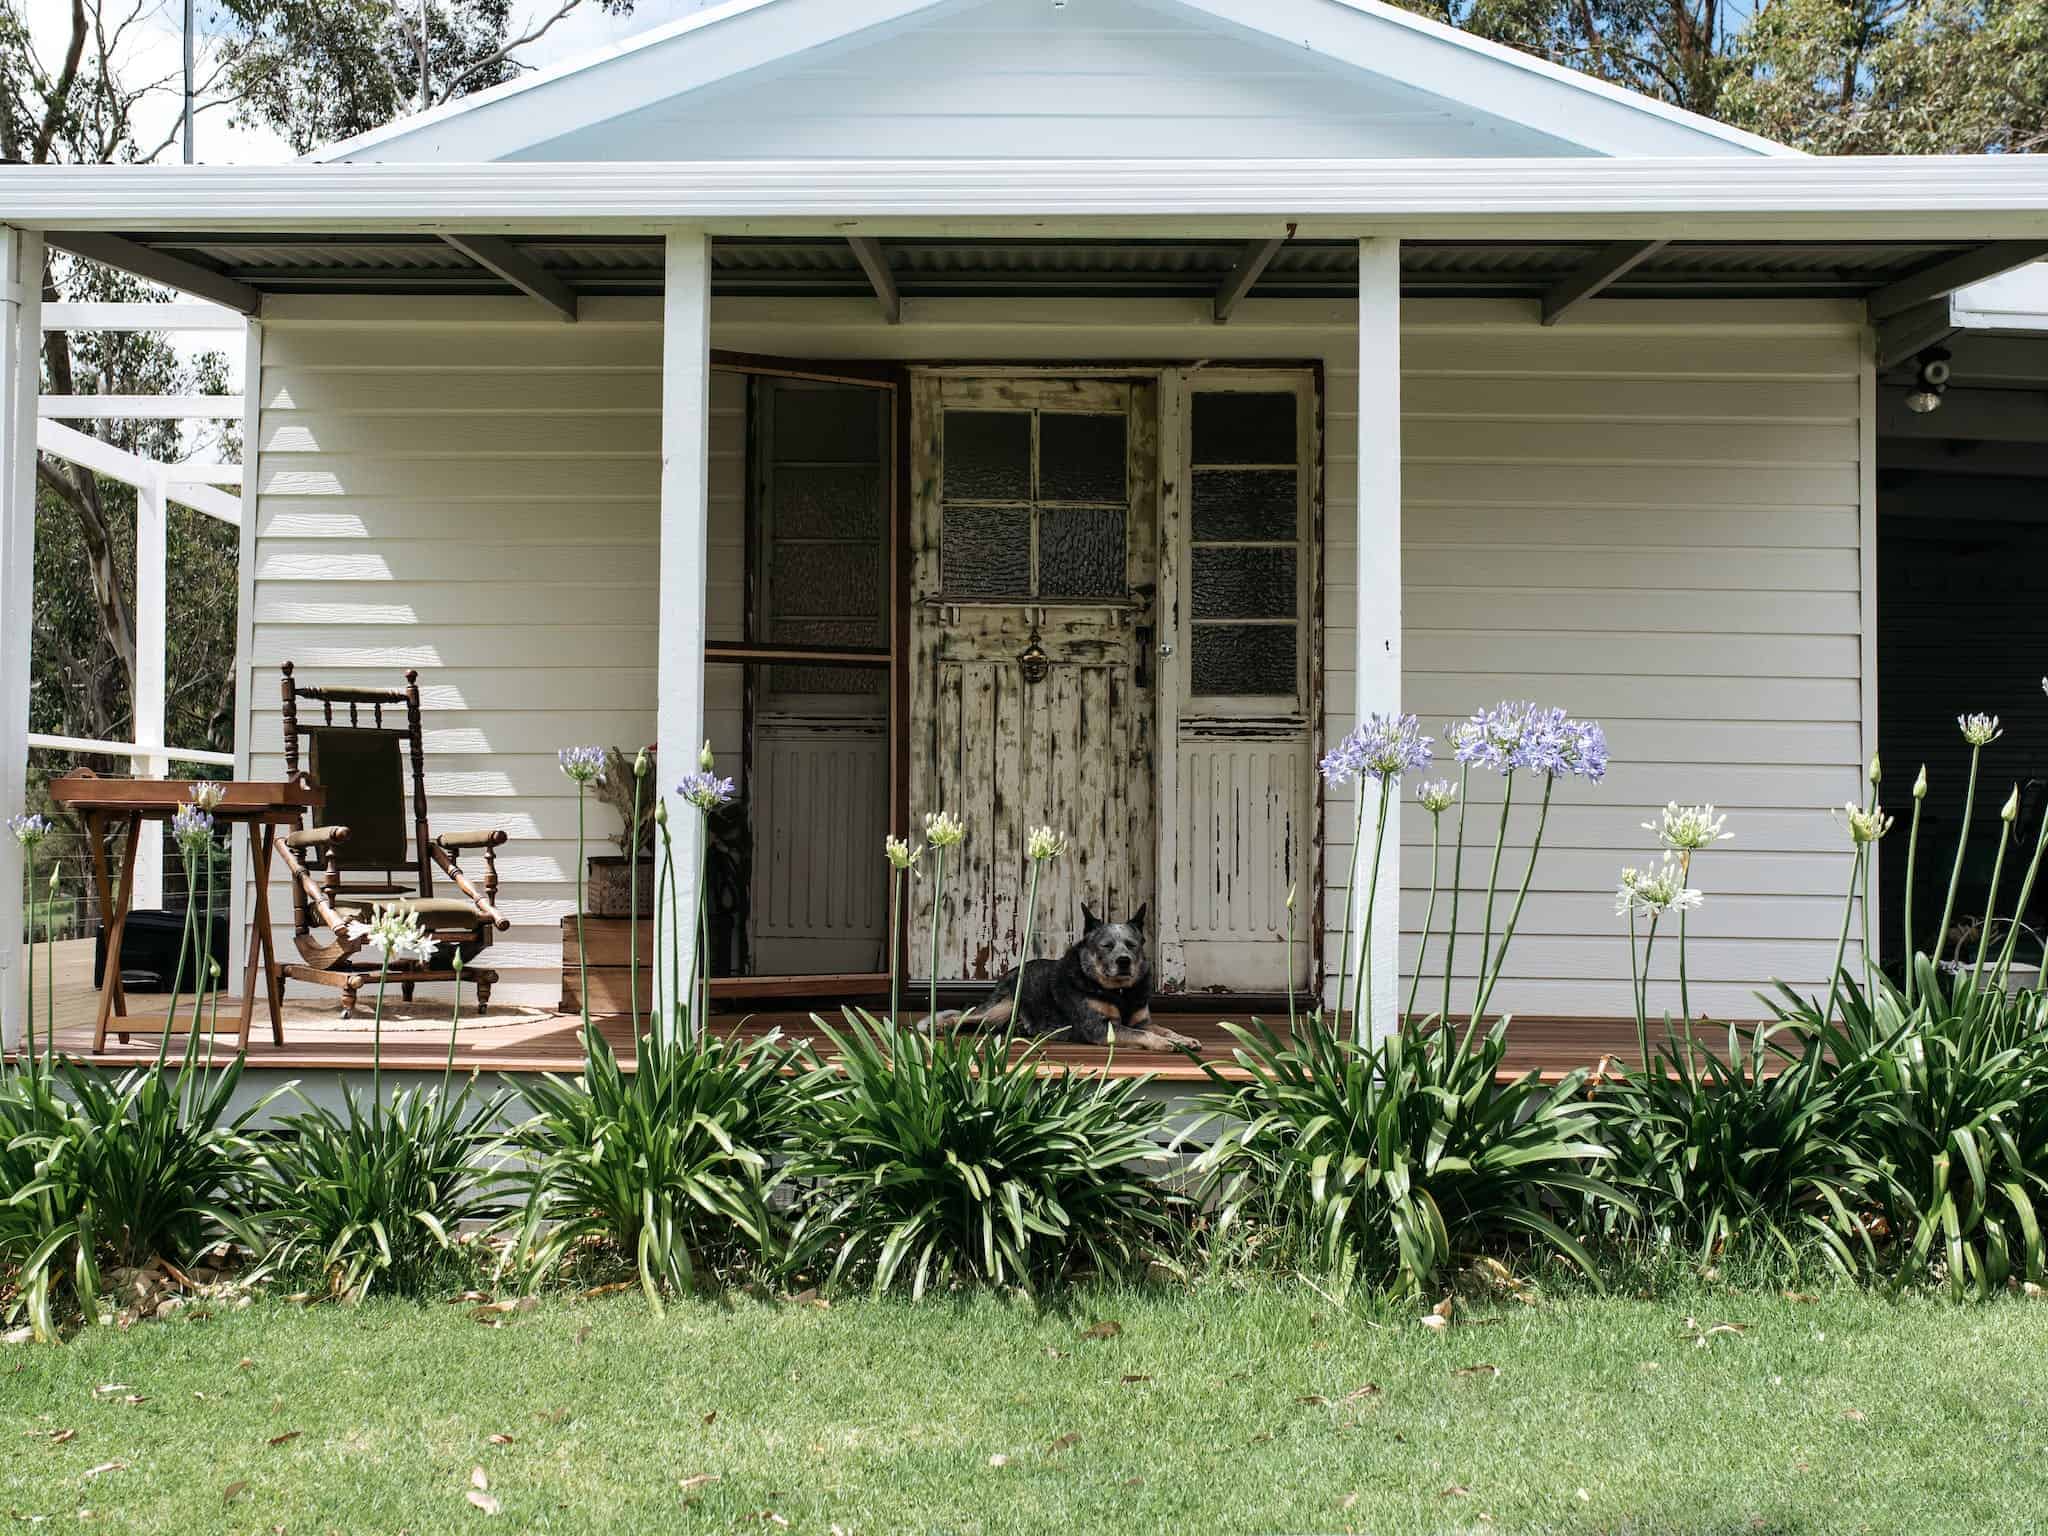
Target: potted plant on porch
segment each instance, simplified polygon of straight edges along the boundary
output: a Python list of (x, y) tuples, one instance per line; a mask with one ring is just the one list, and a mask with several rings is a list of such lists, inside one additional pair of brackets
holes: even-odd
[[(637, 907), (643, 916), (653, 913), (655, 902), (655, 834), (654, 809), (660, 797), (648, 794), (635, 810), (633, 755), (618, 747), (607, 748), (604, 772), (592, 787), (619, 815), (620, 829), (614, 837), (617, 854), (591, 854), (586, 861), (585, 910), (588, 916), (600, 918), (628, 918), (633, 907), (631, 884), (636, 878), (639, 888)], [(652, 763), (657, 749), (650, 745), (646, 750)]]

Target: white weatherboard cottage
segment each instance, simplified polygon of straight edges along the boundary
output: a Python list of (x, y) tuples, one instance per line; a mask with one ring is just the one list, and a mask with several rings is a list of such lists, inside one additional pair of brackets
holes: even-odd
[[(1501, 1004), (1523, 1014), (1620, 1016), (1630, 1005), (1611, 891), (1665, 799), (1718, 801), (1738, 839), (1715, 849), (1691, 956), (1696, 1007), (1747, 1016), (1766, 977), (1813, 985), (1829, 968), (1849, 850), (1823, 809), (1857, 794), (1876, 736), (1875, 485), (1878, 371), (1946, 333), (1950, 292), (2048, 252), (2048, 164), (2035, 158), (1815, 160), (1368, 0), (734, 0), (571, 67), (535, 75), (279, 168), (0, 168), (5, 265), (5, 799), (23, 782), (39, 261), (47, 246), (86, 253), (251, 314), (237, 767), (258, 778), (282, 771), (275, 669), (366, 686), (420, 669), (436, 830), (506, 826), (502, 997), (552, 998), (574, 883), (575, 798), (553, 755), (569, 742), (668, 743), (667, 785), (703, 738), (744, 778), (751, 869), (738, 922), (757, 975), (872, 974), (884, 965), (883, 835), (942, 805), (967, 819), (939, 964), (944, 980), (993, 976), (1019, 945), (1023, 829), (1045, 820), (1075, 841), (1043, 890), (1039, 933), (1063, 940), (1081, 910), (1148, 910), (1166, 987), (1260, 994), (1332, 974), (1352, 856), (1353, 802), (1319, 786), (1315, 760), (1364, 710), (1416, 710), (1429, 728), (1502, 697), (1532, 697), (1606, 722), (1616, 762), (1604, 786), (1562, 786)], [(1374, 1014), (1386, 1023), (1421, 927), (1430, 827), (1411, 799), (1382, 868)], [(1483, 876), (1499, 782), (1477, 783), (1468, 883)], [(15, 968), (19, 870), (6, 848), (0, 929)], [(1321, 939), (1284, 958), (1289, 889)], [(684, 902), (693, 900), (695, 816), (679, 813)]]

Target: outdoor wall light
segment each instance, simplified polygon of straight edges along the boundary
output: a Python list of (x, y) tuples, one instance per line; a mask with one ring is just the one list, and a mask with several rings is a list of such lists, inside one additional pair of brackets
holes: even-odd
[(1939, 409), (1952, 374), (1951, 355), (1946, 349), (1931, 348), (1918, 354), (1915, 386), (1905, 399), (1907, 408), (1917, 414), (1929, 414)]

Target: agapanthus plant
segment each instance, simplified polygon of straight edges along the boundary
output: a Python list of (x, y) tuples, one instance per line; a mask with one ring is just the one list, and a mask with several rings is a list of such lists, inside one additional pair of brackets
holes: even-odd
[[(1694, 857), (1717, 842), (1727, 840), (1734, 835), (1725, 830), (1726, 817), (1712, 803), (1682, 807), (1674, 801), (1667, 804), (1658, 821), (1642, 823), (1644, 829), (1653, 833), (1661, 847), (1677, 856), (1680, 868), (1680, 885), (1689, 880)], [(1678, 974), (1682, 1016), (1691, 1019), (1687, 958), (1686, 905), (1677, 907), (1679, 919), (1678, 942), (1679, 951)]]

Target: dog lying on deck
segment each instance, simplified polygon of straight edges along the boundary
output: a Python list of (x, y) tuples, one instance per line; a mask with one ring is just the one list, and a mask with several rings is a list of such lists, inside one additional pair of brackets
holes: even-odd
[(964, 1022), (995, 1028), (1010, 1024), (1014, 1008), (1019, 1032), (1090, 1045), (1111, 1045), (1144, 1051), (1193, 1051), (1199, 1043), (1154, 1023), (1150, 1009), (1150, 974), (1144, 943), (1145, 906), (1124, 923), (1105, 922), (1083, 905), (1084, 933), (1058, 960), (1030, 959), (1024, 966), (1020, 1000), (1017, 970), (1004, 973), (981, 1004), (969, 1010), (941, 1012), (937, 1022), (946, 1026)]

